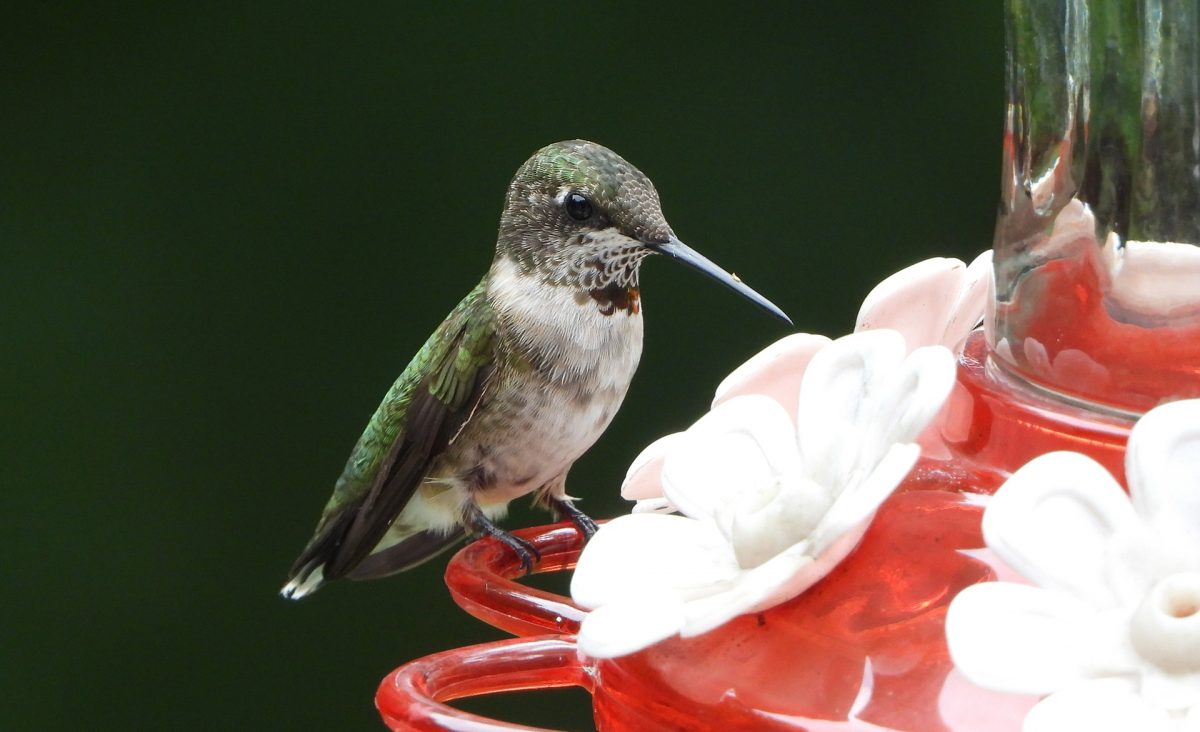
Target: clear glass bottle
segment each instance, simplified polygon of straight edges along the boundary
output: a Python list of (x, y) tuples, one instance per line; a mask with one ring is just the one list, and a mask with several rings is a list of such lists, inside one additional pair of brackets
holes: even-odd
[(1058, 397), (1102, 411), (1137, 415), (1163, 401), (1200, 396), (1200, 151), (1200, 72), (1197, 53), (1200, 36), (1197, 0), (1008, 0), (1007, 77), (1008, 94), (1000, 208), (994, 242), (996, 293), (986, 326), (992, 365)]

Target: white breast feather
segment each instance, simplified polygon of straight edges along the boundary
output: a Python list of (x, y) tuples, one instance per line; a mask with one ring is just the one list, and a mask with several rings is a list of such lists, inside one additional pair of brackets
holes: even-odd
[(642, 320), (639, 314), (618, 310), (609, 315), (601, 313), (597, 302), (590, 298), (577, 299), (578, 290), (571, 287), (549, 285), (534, 278), (520, 276), (517, 263), (502, 258), (493, 266), (489, 291), (493, 301), (511, 323), (520, 323), (519, 331), (523, 347), (545, 354), (545, 361), (555, 366), (554, 382), (565, 381), (586, 374), (597, 381), (592, 385), (599, 389), (627, 386), (640, 358), (642, 343)]

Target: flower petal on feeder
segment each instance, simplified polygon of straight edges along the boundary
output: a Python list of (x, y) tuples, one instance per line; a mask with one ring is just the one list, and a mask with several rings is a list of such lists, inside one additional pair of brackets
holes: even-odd
[(663, 436), (651, 443), (634, 459), (629, 468), (621, 488), (621, 497), (631, 500), (639, 500), (662, 497), (661, 474), (663, 462), (667, 453), (678, 443), (684, 433), (674, 433)]
[(739, 569), (730, 546), (712, 523), (697, 521), (679, 516), (652, 514), (633, 514), (619, 517), (601, 526), (580, 557), (571, 581), (571, 594), (574, 601), (586, 608), (597, 608), (607, 603), (639, 596), (658, 595), (666, 588), (671, 588), (683, 599), (710, 594), (730, 586)]
[(1009, 583), (984, 583), (966, 588), (955, 597), (947, 613), (945, 628), (950, 653), (958, 670), (976, 685), (1013, 693), (1045, 694), (1086, 678), (1083, 666), (1089, 655), (1087, 628), (1095, 610), (1067, 595), (1032, 586)]
[(1116, 536), (1141, 533), (1139, 518), (1121, 488), (1107, 471), (1092, 459), (1077, 453), (1055, 452), (1038, 457), (1015, 472), (992, 499), (982, 521), (985, 542), (1013, 569), (1040, 586), (1064, 591), (1100, 610), (1120, 602), (1114, 591), (1104, 557), (1112, 555)]
[(922, 261), (893, 274), (878, 284), (862, 302), (856, 323), (855, 331), (885, 328), (900, 331), (910, 345), (938, 344), (953, 348), (975, 327), (983, 313), (990, 283), (991, 251), (987, 250), (976, 258), (968, 268), (961, 260), (950, 258), (935, 258)]
[(1200, 550), (1200, 400), (1193, 399), (1164, 404), (1147, 413), (1135, 426), (1128, 445), (1126, 467), (1133, 503), (1138, 512), (1152, 527), (1193, 539), (1193, 550)]
[(683, 513), (693, 518), (714, 518), (720, 509), (741, 495), (770, 490), (786, 472), (794, 470), (796, 456), (794, 428), (784, 409), (770, 398), (756, 395), (733, 398), (722, 404), (697, 421), (672, 448), (664, 462), (662, 478), (664, 496)]
[(845, 534), (857, 529), (859, 538), (880, 506), (894, 491), (911, 470), (920, 455), (920, 446), (913, 444), (895, 444), (865, 479), (851, 489), (843, 491), (831, 509), (812, 533), (810, 540), (813, 552), (819, 554)]
[(876, 405), (872, 397), (903, 363), (906, 352), (904, 338), (897, 331), (879, 330), (858, 333), (833, 341), (811, 360), (800, 390), (797, 426), (798, 444), (806, 471), (815, 481), (832, 486), (840, 486), (853, 479), (855, 468), (864, 463), (872, 463), (881, 456), (876, 445), (864, 445), (864, 438), (877, 440), (871, 435)]
[(1085, 730), (1093, 732), (1194, 732), (1200, 728), (1183, 724), (1171, 719), (1165, 711), (1148, 705), (1136, 692), (1129, 681), (1122, 679), (1102, 679), (1080, 683), (1052, 694), (1032, 708), (1024, 721), (1023, 732), (1067, 732), (1071, 730)]
[(831, 340), (826, 336), (803, 333), (796, 333), (785, 337), (759, 352), (732, 372), (718, 385), (712, 405), (714, 407), (738, 395), (758, 394), (771, 397), (786, 408), (793, 417), (801, 380), (811, 358)]
[(684, 623), (684, 602), (669, 593), (655, 592), (639, 598), (630, 598), (609, 603), (590, 612), (583, 620), (577, 639), (577, 646), (582, 653), (590, 657), (599, 659), (623, 656), (678, 634)]

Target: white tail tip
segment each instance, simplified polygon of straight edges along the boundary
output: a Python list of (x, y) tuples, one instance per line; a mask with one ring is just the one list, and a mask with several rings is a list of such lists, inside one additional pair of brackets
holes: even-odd
[(283, 598), (293, 600), (299, 600), (320, 588), (323, 584), (323, 576), (322, 569), (319, 567), (305, 576), (295, 578), (285, 586), (279, 593)]

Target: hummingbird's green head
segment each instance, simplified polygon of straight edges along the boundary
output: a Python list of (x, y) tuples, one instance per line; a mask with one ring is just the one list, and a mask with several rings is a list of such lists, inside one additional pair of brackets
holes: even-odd
[(527, 273), (536, 273), (557, 284), (577, 285), (590, 289), (616, 283), (636, 287), (638, 262), (653, 251), (649, 247), (670, 241), (674, 234), (662, 214), (658, 195), (651, 181), (640, 171), (608, 148), (588, 141), (573, 140), (552, 144), (537, 151), (517, 172), (508, 189), (497, 245), (497, 255), (515, 259)]
[(663, 215), (655, 186), (642, 172), (609, 149), (583, 139), (550, 144), (534, 153), (519, 169), (510, 183), (500, 224), (495, 258), (515, 263), (524, 275), (534, 276), (548, 284), (593, 291), (610, 287), (637, 288), (640, 263), (648, 254), (664, 253), (718, 280), (789, 323), (783, 312), (744, 284), (678, 240)]

